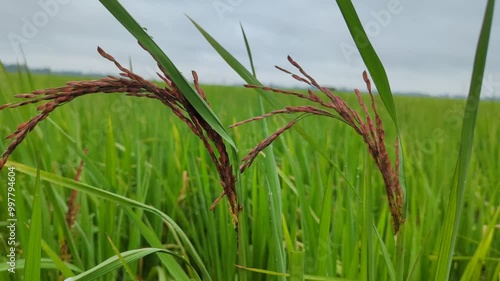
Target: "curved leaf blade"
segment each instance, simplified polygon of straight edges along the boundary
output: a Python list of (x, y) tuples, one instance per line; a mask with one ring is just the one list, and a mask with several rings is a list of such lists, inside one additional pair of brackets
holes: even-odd
[[(40, 179), (64, 187), (77, 190), (97, 197), (129, 207), (136, 208), (141, 208), (158, 216), (172, 227), (177, 234), (195, 263), (202, 273), (203, 280), (212, 280), (209, 273), (201, 259), (201, 258), (191, 242), (185, 233), (175, 221), (164, 213), (153, 207), (123, 196), (122, 196), (79, 182), (44, 171), (40, 171)], [(8, 165), (15, 167), (17, 171), (28, 175), (35, 176), (37, 172), (35, 168), (18, 163), (9, 160)]]
[[(75, 276), (65, 279), (65, 281), (79, 281), (77, 280), (86, 281), (94, 280), (123, 266), (122, 261), (117, 255), (115, 255), (96, 266), (90, 269)], [(142, 249), (137, 249), (128, 251), (121, 253), (121, 257), (123, 261), (128, 263), (139, 259), (151, 254), (156, 253), (161, 254), (159, 253), (168, 254), (174, 256), (180, 259), (184, 260), (183, 256), (180, 256), (174, 252), (168, 250), (156, 248), (144, 248)], [(190, 263), (185, 262), (190, 266)]]
[(149, 35), (145, 31), (139, 24), (118, 1), (114, 0), (99, 0), (106, 8), (158, 61), (161, 65), (169, 74), (172, 80), (179, 88), (183, 94), (195, 109), (212, 127), (216, 132), (236, 150), (238, 149), (218, 118), (208, 105), (199, 95), (188, 82), (169, 58)]
[(466, 187), (466, 183), (471, 156), (476, 120), (478, 111), (483, 78), (487, 55), (493, 17), (494, 4), (495, 0), (489, 0), (486, 9), (476, 51), (470, 87), (468, 96), (465, 108), (461, 136), (461, 142), (458, 161), (449, 202), (441, 234), (441, 240), (434, 280), (447, 280), (450, 271), (452, 259), (460, 221)]

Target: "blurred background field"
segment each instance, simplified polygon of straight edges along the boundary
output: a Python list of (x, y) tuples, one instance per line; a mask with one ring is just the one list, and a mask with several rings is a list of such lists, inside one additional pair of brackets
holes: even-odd
[[(156, 101), (123, 96), (118, 94), (83, 97), (59, 109), (33, 131), (11, 156), (10, 160), (35, 167), (38, 160), (41, 169), (68, 178), (74, 178), (83, 150), (88, 148), (88, 158), (81, 178), (81, 182), (151, 205), (173, 218), (187, 234), (214, 280), (233, 280), (237, 270), (236, 239), (225, 199), (211, 212), (207, 210), (220, 193), (218, 177), (200, 141), (162, 105)], [(330, 159), (326, 159), (291, 129), (275, 142), (274, 148), (281, 187), (287, 256), (301, 253), (305, 274), (330, 276), (348, 280), (359, 279), (360, 243), (363, 232), (361, 221), (363, 210), (361, 197), (364, 186), (371, 188), (374, 224), (390, 254), (394, 251), (393, 235), (383, 182), (364, 145), (352, 129), (333, 119), (308, 117), (299, 123)], [(437, 250), (438, 234), (443, 222), (459, 150), (461, 124), (465, 99), (398, 95), (394, 97), (398, 114), (406, 164), (408, 212), (405, 247), (406, 272), (411, 272), (409, 280), (430, 280)], [(479, 111), (464, 209), (451, 272), (450, 280), (459, 280), (480, 244), (485, 241), (485, 227), (491, 223), (500, 201), (500, 148), (499, 101), (482, 101)], [(108, 235), (120, 251), (150, 246), (123, 207), (80, 192), (77, 201), (80, 207), (75, 225), (70, 232), (77, 251), (71, 251), (66, 261), (75, 266), (74, 272), (92, 267), (115, 254), (106, 237)], [(275, 260), (270, 249), (272, 243), (267, 230), (271, 223), (268, 207), (267, 179), (261, 176), (265, 151), (240, 178), (243, 210), (242, 218), (248, 222), (247, 267), (272, 270)], [(226, 126), (259, 114), (257, 96), (253, 90), (240, 87), (205, 85), (204, 89), (215, 113)], [(48, 247), (57, 253), (68, 236), (64, 218), (71, 191), (42, 181), (42, 237)], [(63, 85), (67, 81), (82, 79), (77, 77), (4, 73), (0, 78), (0, 104), (15, 102), (13, 95), (36, 89)], [(16, 179), (18, 231), (18, 260), (23, 259), (23, 248), (27, 243), (34, 184), (34, 178), (18, 173)], [(139, 210), (133, 210), (156, 235), (167, 249), (183, 253), (183, 246), (176, 243), (175, 236), (158, 218)], [(261, 125), (257, 122), (229, 130), (242, 156), (260, 141)], [(0, 111), (0, 136), (8, 136), (20, 123), (36, 115), (35, 106)], [(487, 257), (482, 262), (482, 280), (492, 280), (500, 267), (500, 240), (497, 230), (494, 234)], [(134, 273), (145, 280), (160, 280), (161, 272), (170, 270), (158, 267), (161, 261), (155, 256), (148, 256), (143, 260), (129, 264)], [(0, 252), (7, 253), (6, 234), (6, 188), (0, 188)], [(374, 237), (375, 280), (387, 280), (388, 272), (378, 238)], [(331, 220), (325, 237), (319, 235), (322, 210), (325, 200), (331, 200)], [(384, 110), (380, 110), (387, 129), (387, 142), (391, 148), (396, 135)], [(118, 269), (101, 280), (128, 280), (126, 272)], [(42, 280), (57, 280), (59, 274), (56, 269), (43, 269)], [(249, 272), (249, 280), (276, 280), (271, 275)], [(338, 94), (361, 112), (352, 92)], [(269, 118), (270, 131), (286, 124), (280, 117)], [(291, 97), (276, 96), (283, 105), (304, 104)], [(0, 280), (16, 280), (7, 271), (0, 271)], [(2, 151), (8, 146), (9, 140), (1, 140), (0, 147)], [(328, 163), (333, 160), (345, 177)], [(6, 170), (1, 171), (1, 182), (5, 184)], [(359, 90), (365, 91), (360, 74)], [(0, 260), (2, 268), (6, 257), (2, 253)], [(48, 258), (47, 252), (42, 251), (42, 257)], [(190, 271), (180, 262), (182, 269)]]

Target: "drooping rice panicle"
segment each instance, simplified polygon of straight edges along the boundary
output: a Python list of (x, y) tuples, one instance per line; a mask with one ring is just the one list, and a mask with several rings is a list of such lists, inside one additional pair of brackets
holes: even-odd
[[(233, 172), (232, 165), (222, 137), (203, 118), (194, 108), (171, 79), (167, 72), (157, 63), (162, 73), (157, 74), (167, 85), (162, 88), (145, 79), (139, 75), (124, 67), (110, 55), (98, 46), (97, 51), (101, 56), (114, 63), (120, 71), (120, 77), (108, 76), (97, 80), (79, 81), (68, 81), (65, 86), (36, 90), (29, 93), (19, 94), (14, 97), (27, 100), (20, 102), (0, 105), (0, 110), (19, 107), (42, 102), (36, 109), (41, 112), (29, 120), (20, 124), (14, 132), (6, 138), (12, 140), (5, 151), (0, 155), (0, 170), (4, 167), (10, 155), (14, 152), (16, 148), (37, 125), (46, 118), (57, 108), (83, 95), (98, 94), (121, 93), (129, 96), (146, 98), (159, 100), (165, 105), (169, 107), (174, 114), (190, 128), (193, 133), (201, 139), (211, 158), (216, 167), (223, 190), (221, 197), (228, 196), (230, 211), (235, 229), (237, 229), (238, 221), (238, 213), (241, 208), (238, 202), (236, 192), (236, 177)], [(196, 92), (207, 102), (206, 95), (201, 88), (198, 81), (198, 75), (192, 71)], [(217, 199), (213, 206), (221, 200)]]
[[(363, 139), (367, 146), (368, 150), (381, 174), (383, 178), (393, 223), (394, 234), (398, 232), (400, 227), (404, 222), (402, 211), (403, 207), (403, 195), (399, 179), (399, 149), (396, 143), (396, 158), (394, 167), (392, 166), (385, 141), (385, 133), (382, 120), (377, 111), (371, 87), (371, 83), (366, 72), (363, 72), (363, 79), (366, 85), (370, 99), (374, 118), (372, 118), (368, 109), (362, 98), (359, 90), (355, 88), (355, 93), (365, 115), (364, 119), (360, 117), (359, 113), (338, 96), (333, 94), (328, 88), (323, 87), (296, 62), (288, 55), (288, 60), (294, 67), (298, 69), (302, 76), (293, 73), (281, 67), (275, 67), (279, 70), (292, 76), (292, 78), (315, 88), (323, 93), (329, 101), (323, 100), (310, 89), (308, 89), (308, 95), (290, 91), (263, 86), (249, 85), (244, 86), (248, 88), (255, 88), (280, 94), (289, 95), (314, 102), (317, 106), (298, 106), (275, 110), (266, 114), (248, 119), (234, 124), (230, 127), (233, 127), (279, 114), (305, 113), (336, 118), (341, 120), (354, 129)], [(242, 159), (243, 163), (240, 167), (241, 172), (245, 171), (253, 162), (260, 152), (272, 143), (276, 138), (295, 124), (298, 120), (293, 120), (259, 143)]]

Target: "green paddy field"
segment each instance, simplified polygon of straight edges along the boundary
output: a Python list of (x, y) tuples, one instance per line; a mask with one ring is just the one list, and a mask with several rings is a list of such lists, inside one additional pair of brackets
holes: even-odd
[[(143, 248), (167, 249), (169, 253), (149, 254), (122, 265), (127, 256), (106, 274), (94, 280), (150, 280), (323, 280), (393, 280), (403, 273), (404, 280), (432, 280), (439, 243), (457, 161), (465, 99), (395, 96), (406, 167), (406, 215), (403, 249), (396, 248), (383, 180), (360, 137), (349, 127), (334, 119), (322, 117), (306, 117), (299, 122), (300, 128), (311, 138), (308, 142), (294, 129), (283, 134), (273, 145), (275, 170), (271, 172), (265, 163), (270, 155), (268, 147), (239, 178), (238, 191), (241, 205), (239, 247), (225, 197), (212, 212), (208, 209), (222, 191), (216, 171), (200, 140), (163, 105), (157, 101), (114, 94), (83, 96), (56, 110), (29, 135), (9, 159), (18, 165), (15, 175), (15, 233), (16, 273), (9, 272), (10, 234), (8, 216), (8, 171), (5, 167), (0, 174), (0, 280), (23, 280), (25, 260), (30, 252), (41, 252), (41, 280), (63, 280), (95, 267), (116, 254)], [(449, 280), (499, 280), (500, 272), (500, 130), (498, 101), (483, 101), (480, 106), (462, 215)], [(258, 95), (254, 90), (237, 87), (205, 85), (204, 89), (215, 113), (225, 126), (260, 114)], [(59, 86), (68, 81), (83, 78), (5, 73), (0, 77), (0, 104), (16, 101), (14, 95), (36, 89)], [(0, 111), (0, 149), (4, 151), (11, 141), (2, 139), (36, 114), (36, 104)], [(234, 140), (241, 158), (264, 137), (262, 120), (227, 130)], [(386, 140), (393, 160), (396, 132), (378, 97), (376, 97), (387, 134)], [(34, 221), (40, 225), (41, 244), (30, 241), (30, 226)], [(285, 125), (286, 121), (278, 116), (267, 119), (269, 133)], [(362, 113), (354, 93), (340, 93), (346, 102)], [(305, 104), (297, 98), (275, 94), (283, 105)], [(82, 159), (85, 164), (78, 184), (72, 182)], [(68, 227), (68, 208), (73, 212), (75, 220)], [(36, 166), (42, 171), (40, 184), (36, 185)], [(76, 205), (67, 208), (71, 196), (76, 196)], [(177, 223), (176, 227), (166, 222), (165, 215)], [(366, 89), (360, 78), (360, 91)], [(266, 111), (274, 109), (264, 102)]]

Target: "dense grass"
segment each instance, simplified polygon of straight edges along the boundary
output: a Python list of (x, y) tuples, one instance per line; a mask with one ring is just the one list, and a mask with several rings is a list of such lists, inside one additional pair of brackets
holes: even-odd
[[(215, 170), (199, 140), (159, 102), (115, 95), (86, 97), (64, 106), (34, 130), (9, 160), (35, 167), (40, 163), (40, 170), (73, 179), (84, 148), (89, 150), (81, 182), (151, 205), (173, 218), (189, 237), (213, 280), (233, 280), (238, 268), (236, 238), (225, 198), (212, 213), (208, 209), (221, 192)], [(369, 215), (381, 239), (374, 236), (371, 250), (371, 280), (387, 280), (391, 273), (383, 254), (384, 249), (394, 258), (394, 240), (383, 182), (364, 145), (351, 128), (333, 119), (308, 117), (300, 123), (331, 159), (322, 157), (294, 131), (288, 132), (275, 143), (274, 151), (281, 184), (285, 242), (291, 273), (303, 267), (305, 274), (344, 278), (350, 280), (361, 278), (362, 253), (368, 246), (362, 244), (363, 236), (371, 225), (363, 223)], [(457, 99), (396, 96), (395, 100), (404, 147), (407, 170), (407, 205), (405, 275), (411, 280), (432, 280), (439, 238), (438, 234), (443, 223), (459, 149), (461, 123), (465, 100)], [(153, 246), (133, 218), (135, 214), (166, 248), (192, 259), (171, 230), (157, 216), (104, 200), (93, 195), (78, 193), (80, 209), (75, 226), (72, 230), (76, 252), (70, 251), (73, 258), (69, 262), (79, 269), (86, 270), (116, 254), (106, 235), (121, 252), (134, 249)], [(481, 102), (465, 202), (450, 280), (459, 280), (482, 242), (488, 241), (485, 228), (491, 223), (499, 209), (500, 167), (499, 125), (496, 121), (500, 107), (499, 102)], [(245, 242), (247, 268), (272, 269), (277, 268), (271, 249), (270, 217), (268, 202), (267, 179), (263, 175), (265, 155), (261, 155), (254, 164), (240, 179), (244, 210), (241, 219), (245, 221), (249, 240)], [(48, 248), (58, 253), (63, 240), (70, 240), (64, 221), (70, 190), (41, 181), (42, 237)], [(258, 101), (254, 91), (238, 87), (204, 86), (215, 113), (225, 126), (259, 114)], [(17, 173), (18, 260), (25, 259), (29, 236), (28, 229), (36, 178)], [(500, 267), (500, 240), (496, 229), (485, 259), (480, 260), (478, 274), (486, 280), (498, 279)], [(260, 124), (249, 124), (229, 131), (242, 156), (262, 138)], [(162, 272), (173, 272), (163, 267), (158, 256), (150, 255), (141, 261), (129, 263), (132, 273), (148, 280), (161, 280)], [(35, 114), (35, 106), (0, 111), (0, 136), (7, 136), (19, 124)], [(30, 90), (27, 76), (12, 74), (0, 78), (0, 103), (13, 102), (12, 95)], [(6, 241), (6, 188), (0, 188), (0, 268), (5, 265)], [(41, 88), (62, 85), (69, 77), (33, 76), (33, 88)], [(127, 271), (116, 270), (100, 280), (129, 280)], [(42, 280), (57, 280), (59, 273), (53, 269), (43, 269)], [(21, 280), (22, 271), (15, 274), (0, 272), (0, 280)], [(269, 275), (250, 272), (247, 280), (276, 280)], [(284, 125), (280, 118), (269, 119), (270, 131)], [(357, 104), (355, 95), (346, 93), (341, 96), (351, 105)], [(278, 96), (283, 104), (291, 105), (297, 102), (294, 98)], [(396, 133), (388, 127), (388, 143), (393, 143)], [(329, 164), (330, 160), (337, 164), (348, 182)], [(2, 184), (6, 183), (6, 169), (1, 174)], [(187, 273), (191, 271), (184, 263), (178, 262)], [(389, 116), (382, 113), (383, 120), (389, 125)], [(1, 141), (0, 148), (5, 149), (8, 141)], [(42, 257), (49, 257), (48, 252), (42, 249)], [(365, 89), (360, 76), (360, 88)]]

